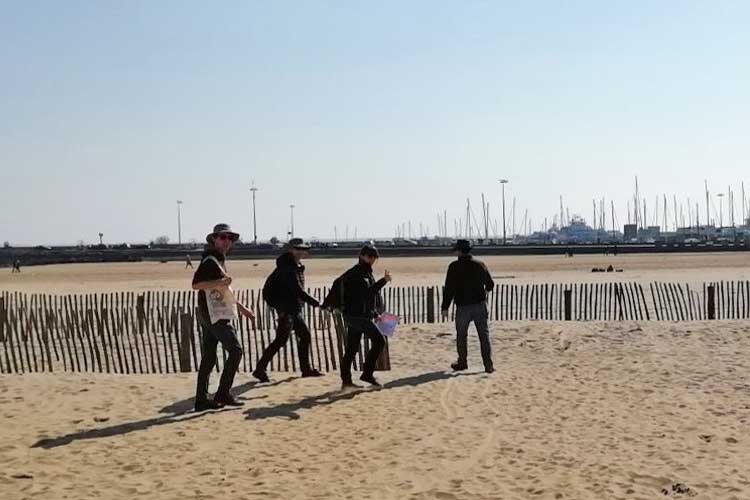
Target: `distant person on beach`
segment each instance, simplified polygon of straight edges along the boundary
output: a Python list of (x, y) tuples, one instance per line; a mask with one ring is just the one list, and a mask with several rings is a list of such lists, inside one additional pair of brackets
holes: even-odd
[(21, 263), (20, 259), (15, 259), (12, 264), (12, 273), (20, 273), (21, 271)]
[[(198, 318), (203, 330), (203, 354), (198, 373), (195, 403), (195, 411), (201, 411), (220, 408), (224, 406), (242, 406), (230, 392), (242, 355), (242, 349), (232, 322), (237, 319), (238, 312), (250, 320), (254, 320), (254, 314), (243, 305), (236, 301), (231, 288), (232, 279), (226, 272), (225, 259), (240, 235), (233, 232), (228, 224), (217, 224), (206, 238), (208, 245), (194, 274), (192, 288), (198, 291)], [(216, 364), (217, 346), (220, 341), (228, 356), (221, 375), (219, 387), (212, 401), (208, 397), (209, 376)]]
[(286, 251), (276, 259), (276, 268), (267, 279), (263, 289), (263, 299), (278, 313), (278, 318), (275, 338), (264, 351), (252, 375), (263, 383), (270, 380), (265, 370), (272, 359), (286, 344), (293, 330), (297, 337), (299, 363), (302, 377), (319, 377), (323, 374), (311, 367), (310, 360), (311, 335), (303, 314), (305, 303), (318, 308), (320, 302), (305, 291), (305, 266), (301, 264), (301, 260), (309, 255), (311, 247), (300, 238), (292, 238), (286, 245)]
[(457, 346), (458, 360), (450, 366), (455, 371), (460, 371), (468, 369), (467, 353), (467, 341), (469, 325), (473, 322), (478, 333), (485, 372), (490, 373), (494, 371), (488, 322), (489, 314), (487, 302), (488, 292), (494, 289), (494, 282), (485, 264), (473, 258), (471, 254), (472, 246), (468, 240), (458, 240), (453, 248), (458, 255), (458, 259), (450, 264), (446, 276), (444, 295), (441, 308), (443, 319), (447, 319), (450, 306), (454, 300), (456, 305), (455, 322), (457, 334)]
[(187, 254), (186, 257), (186, 264), (185, 269), (190, 268), (191, 268), (192, 270), (193, 266), (190, 254)]
[(380, 385), (374, 376), (375, 365), (385, 346), (385, 340), (374, 321), (383, 311), (383, 300), (380, 293), (383, 287), (392, 280), (390, 274), (386, 269), (383, 277), (376, 281), (373, 275), (373, 267), (379, 258), (379, 250), (373, 245), (367, 244), (360, 251), (358, 263), (341, 276), (333, 288), (337, 288), (337, 308), (341, 310), (347, 329), (346, 346), (340, 369), (343, 389), (358, 388), (352, 381), (351, 367), (355, 357), (359, 351), (362, 334), (367, 337), (371, 344), (370, 350), (366, 353), (360, 380), (376, 387)]

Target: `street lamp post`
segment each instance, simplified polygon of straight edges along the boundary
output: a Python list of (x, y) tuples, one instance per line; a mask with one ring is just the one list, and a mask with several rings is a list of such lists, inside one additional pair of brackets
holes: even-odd
[(291, 216), (290, 237), (293, 238), (294, 236), (294, 211), (295, 205), (291, 203), (290, 208), (291, 212)]
[(183, 202), (180, 200), (176, 200), (177, 206), (177, 212), (178, 234), (178, 245), (181, 245), (181, 206)]
[(253, 220), (254, 245), (257, 245), (257, 231), (256, 208), (256, 193), (258, 190), (253, 181), (253, 183), (250, 189), (252, 193)]
[(717, 196), (719, 197), (720, 203), (719, 224), (719, 225), (720, 230), (723, 226), (723, 201), (724, 193), (718, 193)]
[(503, 231), (503, 245), (507, 244), (506, 243), (506, 222), (505, 199), (505, 186), (508, 182), (508, 179), (500, 179), (499, 182), (501, 183), (502, 193), (502, 209)]

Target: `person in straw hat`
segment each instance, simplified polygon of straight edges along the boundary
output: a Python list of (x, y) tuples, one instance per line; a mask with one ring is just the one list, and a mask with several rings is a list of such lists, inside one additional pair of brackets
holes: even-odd
[[(230, 391), (242, 357), (242, 349), (232, 322), (237, 319), (238, 312), (253, 321), (255, 317), (250, 310), (236, 300), (231, 288), (232, 279), (227, 272), (225, 261), (234, 244), (239, 238), (239, 234), (232, 231), (228, 224), (217, 224), (206, 239), (208, 245), (203, 254), (201, 262), (194, 274), (192, 288), (198, 291), (198, 318), (203, 330), (203, 354), (198, 372), (195, 403), (195, 411), (201, 411), (220, 408), (224, 406), (242, 406), (231, 394)], [(209, 375), (216, 364), (216, 352), (219, 341), (228, 355), (221, 376), (219, 386), (212, 400), (208, 398)]]

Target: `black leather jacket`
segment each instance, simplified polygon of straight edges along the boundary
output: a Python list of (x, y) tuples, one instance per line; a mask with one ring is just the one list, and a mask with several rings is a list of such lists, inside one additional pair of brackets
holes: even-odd
[(387, 282), (384, 278), (376, 281), (373, 275), (371, 266), (361, 261), (345, 273), (342, 285), (342, 311), (345, 317), (355, 318), (374, 319), (382, 312), (383, 302), (380, 292)]
[(297, 263), (291, 253), (284, 253), (276, 259), (278, 277), (279, 293), (280, 302), (277, 308), (280, 313), (295, 314), (301, 312), (305, 302), (317, 308), (319, 302), (305, 291), (305, 278), (304, 276), (305, 266)]

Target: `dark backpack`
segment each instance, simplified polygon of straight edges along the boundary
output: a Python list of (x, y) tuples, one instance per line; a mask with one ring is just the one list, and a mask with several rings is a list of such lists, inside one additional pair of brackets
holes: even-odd
[(262, 298), (269, 306), (275, 309), (280, 305), (278, 278), (279, 278), (278, 267), (266, 278), (262, 291)]
[(336, 309), (341, 310), (343, 306), (343, 284), (346, 277), (346, 272), (334, 280), (330, 289), (321, 306), (323, 309)]

